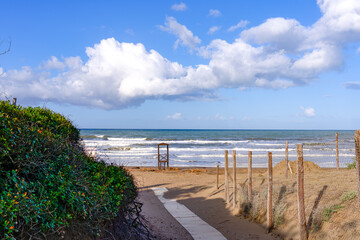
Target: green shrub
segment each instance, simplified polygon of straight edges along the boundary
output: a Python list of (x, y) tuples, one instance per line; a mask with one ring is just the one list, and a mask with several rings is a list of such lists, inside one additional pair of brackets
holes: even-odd
[(345, 207), (339, 204), (335, 204), (325, 208), (323, 213), (322, 220), (324, 221), (328, 221), (334, 213), (338, 212), (341, 209)]
[(65, 117), (48, 109), (15, 106), (0, 100), (0, 239), (15, 239), (44, 238), (51, 235), (60, 237), (75, 224), (77, 228), (82, 227), (95, 235), (100, 226), (105, 222), (113, 218), (121, 211), (127, 211), (128, 205), (135, 200), (137, 192), (131, 175), (122, 167), (109, 166), (86, 155), (80, 141), (79, 130)]
[(343, 202), (351, 200), (357, 197), (358, 193), (357, 195), (357, 191), (347, 191), (349, 192), (344, 192), (341, 197), (341, 199)]
[(347, 163), (346, 166), (347, 169), (355, 169), (356, 167), (356, 162), (354, 157), (354, 161), (351, 163)]

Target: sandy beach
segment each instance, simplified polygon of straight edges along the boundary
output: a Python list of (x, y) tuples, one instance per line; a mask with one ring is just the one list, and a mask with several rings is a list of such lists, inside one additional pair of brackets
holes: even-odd
[[(273, 192), (274, 227), (269, 235), (266, 229), (266, 205), (267, 169), (253, 169), (253, 211), (248, 211), (244, 204), (247, 188), (247, 169), (243, 168), (237, 169), (238, 194), (237, 201), (242, 207), (233, 209), (232, 203), (226, 204), (224, 197), (224, 170), (220, 168), (220, 175), (219, 190), (216, 186), (216, 168), (172, 168), (168, 170), (159, 170), (155, 168), (128, 167), (134, 178), (139, 189), (139, 201), (144, 202), (143, 211), (144, 216), (157, 239), (192, 239), (185, 229), (172, 218), (150, 188), (157, 187), (165, 187), (169, 190), (163, 196), (168, 199), (174, 199), (185, 206), (210, 225), (219, 231), (228, 239), (299, 239), (299, 233), (297, 209), (296, 173), (295, 162), (291, 162), (294, 173), (285, 178), (283, 165), (274, 166)], [(305, 162), (305, 210), (309, 239), (359, 239), (360, 229), (359, 211), (357, 197), (353, 197), (352, 192), (356, 190), (356, 177), (355, 170), (341, 169), (323, 169), (310, 162)]]

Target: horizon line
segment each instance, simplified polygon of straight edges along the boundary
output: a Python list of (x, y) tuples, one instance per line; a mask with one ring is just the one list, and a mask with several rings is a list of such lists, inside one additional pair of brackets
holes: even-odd
[(79, 127), (80, 130), (198, 130), (211, 131), (211, 130), (215, 131), (219, 130), (232, 131), (354, 131), (357, 129), (264, 129), (232, 129), (222, 128), (224, 129), (218, 128), (81, 128)]

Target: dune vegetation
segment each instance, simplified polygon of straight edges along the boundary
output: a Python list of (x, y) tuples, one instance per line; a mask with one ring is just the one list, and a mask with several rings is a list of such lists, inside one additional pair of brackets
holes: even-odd
[(80, 138), (80, 131), (65, 117), (46, 108), (13, 106), (6, 101), (0, 101), (0, 239), (75, 239), (78, 234), (84, 239), (105, 235), (103, 229), (116, 219), (122, 222), (135, 222), (128, 219), (134, 212), (138, 212), (135, 200), (137, 192), (132, 176), (122, 167), (107, 165), (102, 161), (86, 154)]

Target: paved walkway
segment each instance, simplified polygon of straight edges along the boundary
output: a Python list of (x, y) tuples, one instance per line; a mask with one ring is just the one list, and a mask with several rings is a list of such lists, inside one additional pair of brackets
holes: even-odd
[(165, 207), (172, 216), (190, 233), (194, 240), (227, 240), (221, 233), (211, 226), (204, 221), (182, 204), (178, 203), (175, 199), (167, 199), (163, 197), (164, 193), (168, 191), (165, 187), (159, 187), (155, 188), (152, 188), (155, 194), (164, 205)]

